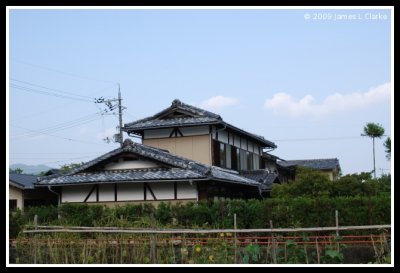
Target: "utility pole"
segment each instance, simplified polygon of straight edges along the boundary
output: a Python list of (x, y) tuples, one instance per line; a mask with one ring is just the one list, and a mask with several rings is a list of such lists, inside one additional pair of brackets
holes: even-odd
[(121, 98), (120, 85), (118, 82), (118, 99), (119, 117), (119, 142), (122, 148), (123, 143), (123, 139), (122, 122), (122, 107), (121, 103), (122, 99)]
[[(115, 115), (117, 113), (113, 112), (118, 106), (119, 123), (119, 125), (117, 128), (119, 132), (119, 133), (113, 135), (114, 142), (116, 142), (120, 143), (121, 148), (123, 144), (123, 135), (122, 126), (123, 128), (122, 119), (122, 115), (123, 115), (122, 111), (127, 108), (122, 106), (122, 99), (120, 89), (120, 85), (118, 82), (118, 99), (107, 99), (107, 100), (102, 97), (98, 98), (100, 99), (95, 99), (95, 103), (103, 103), (109, 108), (105, 110), (104, 109), (104, 114), (108, 112), (112, 112), (111, 115)], [(107, 137), (107, 138), (103, 139), (109, 143), (111, 139)], [(115, 102), (119, 103), (118, 104), (117, 106), (114, 102)]]

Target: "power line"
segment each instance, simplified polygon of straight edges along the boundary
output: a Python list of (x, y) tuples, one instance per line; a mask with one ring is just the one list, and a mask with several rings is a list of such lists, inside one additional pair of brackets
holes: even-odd
[(66, 75), (78, 78), (95, 81), (102, 82), (117, 84), (115, 82), (103, 80), (98, 79), (84, 76), (75, 74), (73, 73), (62, 71), (51, 68), (46, 67), (21, 61), (14, 59), (10, 59), (11, 61), (19, 63), (33, 67), (50, 71)]
[(86, 153), (78, 152), (44, 152), (46, 153), (42, 152), (34, 152), (36, 153), (28, 152), (10, 152), (10, 154), (36, 154), (34, 155), (39, 154), (97, 154), (100, 152), (84, 152)]
[(342, 137), (335, 137), (317, 138), (306, 138), (290, 139), (286, 139), (272, 140), (275, 142), (279, 142), (277, 141), (283, 142), (287, 142), (294, 141), (292, 142), (301, 141), (310, 141), (327, 140), (344, 140), (355, 139), (359, 139), (362, 137), (360, 136), (346, 136)]
[(60, 90), (58, 89), (51, 88), (44, 86), (36, 84), (31, 83), (26, 81), (19, 80), (14, 78), (9, 78), (13, 81), (19, 82), (25, 84), (42, 88), (57, 92), (71, 95), (79, 97), (92, 99), (92, 97), (87, 96), (74, 93)]
[[(36, 131), (45, 132), (53, 132), (60, 131), (68, 129), (94, 121), (102, 117), (96, 116), (102, 113), (96, 113), (86, 116), (70, 121), (43, 128)], [(15, 139), (21, 137), (28, 137), (34, 135), (38, 133), (25, 133), (23, 134), (11, 136)]]
[(10, 87), (20, 90), (33, 93), (38, 93), (44, 95), (52, 96), (60, 98), (69, 99), (73, 100), (89, 102), (93, 102), (93, 100), (84, 99), (80, 98), (76, 98), (74, 97), (57, 94), (45, 91), (19, 85), (11, 83), (10, 82)]
[[(17, 128), (18, 128), (32, 132), (33, 132), (50, 136), (66, 140), (78, 142), (88, 144), (99, 145), (104, 146), (108, 146), (105, 144), (101, 144), (89, 142), (73, 139), (59, 136), (50, 134), (44, 132), (36, 131), (38, 130), (33, 130), (19, 126), (14, 125), (10, 124), (10, 126)], [(11, 138), (10, 140), (12, 140)]]

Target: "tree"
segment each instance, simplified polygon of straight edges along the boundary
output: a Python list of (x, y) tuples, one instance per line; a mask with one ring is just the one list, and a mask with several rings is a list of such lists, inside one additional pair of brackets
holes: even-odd
[(60, 166), (60, 171), (64, 173), (65, 172), (67, 172), (82, 165), (83, 164), (85, 163), (83, 162), (79, 163), (77, 163), (65, 164)]
[(382, 125), (374, 123), (367, 123), (364, 127), (364, 134), (360, 134), (363, 136), (367, 136), (373, 139), (373, 164), (374, 170), (373, 168), (374, 176), (375, 180), (376, 178), (375, 157), (375, 138), (381, 138), (383, 135), (385, 131)]
[(12, 169), (10, 167), (9, 172), (9, 173), (22, 174), (23, 172), (24, 171), (20, 168)]
[(391, 138), (389, 137), (388, 136), (384, 143), (384, 146), (386, 150), (384, 151), (387, 153), (386, 156), (389, 161), (391, 158)]

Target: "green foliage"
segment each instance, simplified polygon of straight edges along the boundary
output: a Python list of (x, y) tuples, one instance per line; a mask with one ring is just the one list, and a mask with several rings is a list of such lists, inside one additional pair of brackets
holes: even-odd
[(246, 251), (243, 256), (242, 261), (243, 259), (243, 263), (247, 264), (251, 262), (253, 263), (257, 263), (259, 261), (260, 257), (260, 246), (256, 244), (248, 244), (245, 249)]
[(26, 219), (19, 209), (16, 209), (9, 212), (9, 237), (12, 238), (16, 238), (21, 231), (22, 231), (23, 227), (26, 223)]
[(58, 220), (58, 209), (56, 206), (50, 205), (48, 206), (47, 206), (25, 207), (24, 215), (28, 220), (29, 221), (33, 221), (35, 215), (38, 215), (38, 222), (42, 224), (50, 224)]
[(296, 181), (291, 181), (288, 183), (280, 185), (278, 184), (273, 186), (271, 196), (277, 198), (294, 198), (302, 196), (317, 197), (330, 196), (328, 197), (351, 196), (375, 196), (379, 194), (386, 194), (390, 193), (390, 175), (383, 176), (378, 179), (372, 179), (370, 172), (363, 172), (359, 174), (351, 174), (340, 177), (339, 180), (331, 181), (322, 173), (315, 170), (304, 168), (299, 168)]
[(327, 249), (324, 256), (322, 256), (322, 262), (325, 263), (329, 264), (342, 263), (343, 261), (343, 254), (336, 250), (331, 249)]
[(166, 225), (167, 223), (171, 221), (172, 217), (171, 205), (168, 203), (161, 202), (158, 206), (158, 207), (155, 213), (155, 217), (159, 223), (163, 224), (161, 225)]
[(390, 160), (391, 158), (391, 138), (389, 137), (387, 137), (384, 143), (385, 150), (387, 159)]
[(22, 174), (23, 172), (24, 171), (20, 168), (17, 168), (13, 169), (9, 168), (9, 173)]
[(296, 181), (290, 181), (287, 183), (280, 185), (278, 184), (273, 186), (271, 194), (272, 197), (284, 198), (306, 196), (320, 197), (324, 196), (328, 196), (331, 192), (333, 187), (332, 183), (326, 175), (320, 171), (319, 171), (304, 167), (298, 167)]
[(84, 162), (80, 162), (82, 163), (75, 163), (65, 164), (60, 166), (60, 171), (63, 172), (67, 172), (84, 164)]
[(381, 124), (377, 123), (372, 123), (370, 122), (365, 125), (363, 129), (364, 133), (364, 135), (373, 138), (381, 138), (383, 135), (385, 131)]

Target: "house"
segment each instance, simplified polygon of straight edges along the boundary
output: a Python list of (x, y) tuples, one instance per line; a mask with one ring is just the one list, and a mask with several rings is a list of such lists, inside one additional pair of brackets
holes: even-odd
[(12, 209), (18, 208), (21, 210), (28, 206), (39, 205), (57, 204), (57, 196), (50, 192), (45, 188), (37, 189), (39, 188), (34, 188), (34, 184), (37, 180), (37, 176), (28, 174), (9, 173), (9, 208)]
[(56, 173), (38, 178), (35, 187), (46, 187), (57, 194), (59, 203), (82, 203), (114, 205), (136, 202), (149, 202), (157, 204), (161, 201), (196, 201), (204, 199), (241, 198), (258, 198), (267, 196), (273, 184), (287, 181), (294, 173), (293, 165), (278, 164), (277, 160), (283, 160), (269, 153), (278, 146), (261, 136), (251, 133), (227, 123), (217, 114), (183, 103), (176, 98), (169, 107), (149, 117), (125, 124), (122, 129), (130, 136), (139, 137), (142, 143), (135, 143), (127, 138), (121, 147), (103, 155), (65, 173)]
[(58, 193), (60, 204), (69, 203), (79, 203), (102, 204), (112, 206), (125, 203), (140, 202), (150, 202), (156, 204), (162, 201), (196, 201), (201, 199), (230, 198), (258, 198), (264, 187), (262, 183), (240, 175), (238, 171), (225, 169), (215, 166), (208, 165), (170, 153), (165, 150), (134, 142), (127, 138), (121, 147), (103, 155), (65, 173), (59, 173), (48, 176), (38, 177), (35, 188), (47, 187)]
[[(281, 161), (277, 163), (281, 168), (285, 168), (285, 169), (294, 171), (297, 166), (301, 166), (310, 168), (312, 169), (321, 171), (327, 175), (331, 181), (335, 180), (340, 176), (341, 170), (339, 162), (340, 161), (336, 158), (329, 158), (327, 159), (319, 159), (297, 160), (291, 160)], [(294, 179), (293, 175), (291, 178)]]
[(226, 122), (217, 114), (183, 103), (177, 99), (172, 102), (171, 106), (152, 116), (126, 124), (123, 129), (128, 135), (140, 137), (143, 144), (157, 148), (168, 150), (171, 153), (209, 165), (216, 166), (237, 171), (244, 170), (255, 170), (262, 169), (262, 156), (265, 149), (270, 151), (278, 147), (275, 144), (261, 136), (251, 133), (236, 127)]

